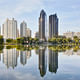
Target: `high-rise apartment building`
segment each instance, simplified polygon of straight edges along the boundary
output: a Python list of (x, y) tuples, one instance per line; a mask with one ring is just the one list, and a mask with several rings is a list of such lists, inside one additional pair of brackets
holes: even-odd
[(35, 34), (35, 38), (39, 39), (39, 32), (36, 32)]
[(26, 37), (26, 33), (27, 25), (25, 21), (23, 21), (20, 25), (20, 37)]
[(8, 38), (12, 39), (16, 39), (17, 37), (17, 22), (18, 21), (14, 20), (14, 18), (11, 20), (7, 19), (3, 25), (2, 26), (2, 34), (4, 38), (4, 39), (8, 39)]
[(26, 37), (31, 37), (31, 31), (28, 27), (26, 30)]
[(0, 36), (1, 34), (1, 25), (0, 27)]
[(49, 18), (49, 38), (51, 38), (55, 36), (58, 36), (58, 19), (56, 14), (52, 15), (50, 15)]
[(40, 41), (45, 41), (46, 39), (45, 33), (46, 27), (46, 14), (44, 10), (41, 10), (40, 16), (39, 19), (39, 37)]

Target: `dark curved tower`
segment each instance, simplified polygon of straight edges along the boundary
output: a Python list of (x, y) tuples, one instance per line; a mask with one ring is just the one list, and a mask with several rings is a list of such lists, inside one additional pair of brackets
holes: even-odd
[(46, 37), (45, 38), (45, 34), (46, 22), (46, 14), (44, 10), (41, 10), (39, 20), (39, 37), (40, 41), (45, 41)]

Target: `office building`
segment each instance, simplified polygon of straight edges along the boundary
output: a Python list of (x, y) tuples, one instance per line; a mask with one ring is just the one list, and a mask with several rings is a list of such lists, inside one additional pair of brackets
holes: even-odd
[(31, 31), (28, 27), (26, 30), (26, 37), (31, 37)]
[(49, 18), (49, 38), (53, 38), (54, 36), (58, 36), (58, 19), (56, 14), (52, 15), (50, 15)]
[(20, 37), (26, 37), (26, 33), (27, 25), (25, 21), (23, 21), (20, 25)]
[(40, 16), (39, 19), (39, 37), (40, 41), (45, 41), (46, 39), (45, 30), (46, 32), (46, 14), (44, 10), (41, 10)]
[(39, 32), (36, 32), (35, 34), (35, 38), (39, 39)]

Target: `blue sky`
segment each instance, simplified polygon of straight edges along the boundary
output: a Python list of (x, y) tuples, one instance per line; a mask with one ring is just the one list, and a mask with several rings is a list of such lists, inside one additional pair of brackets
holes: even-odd
[(31, 29), (33, 33), (37, 31), (38, 31), (38, 20), (40, 13), (41, 9), (44, 9), (47, 15), (47, 21), (48, 23), (48, 19), (49, 15), (56, 13), (57, 13), (57, 15), (59, 19), (59, 34), (63, 34), (64, 32), (71, 31), (80, 32), (80, 0), (0, 0), (0, 24), (2, 25), (6, 19), (6, 18), (10, 18), (10, 19), (14, 17), (18, 22), (18, 28), (20, 24), (24, 19), (27, 23), (27, 26)]

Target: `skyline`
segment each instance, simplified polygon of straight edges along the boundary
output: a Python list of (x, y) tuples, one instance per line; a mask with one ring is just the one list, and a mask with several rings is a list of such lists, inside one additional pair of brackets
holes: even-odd
[(12, 1), (8, 0), (4, 1), (6, 0), (0, 0), (0, 25), (1, 25), (1, 27), (4, 22), (6, 18), (12, 18), (14, 17), (18, 22), (18, 29), (20, 26), (20, 24), (24, 19), (27, 23), (27, 25), (32, 31), (33, 29), (32, 33), (37, 32), (38, 30), (38, 18), (41, 10), (44, 9), (47, 15), (47, 23), (49, 26), (49, 20), (48, 22), (49, 16), (49, 15), (57, 13), (59, 20), (59, 34), (63, 34), (64, 32), (71, 31), (78, 32), (80, 31), (79, 27), (80, 27), (79, 23), (80, 19), (79, 15), (80, 13), (80, 7), (79, 5), (80, 1), (78, 0), (75, 1), (71, 0), (48, 0), (50, 1), (46, 0), (37, 0), (39, 1), (35, 0), (26, 0), (20, 1), (22, 0), (16, 0)]

